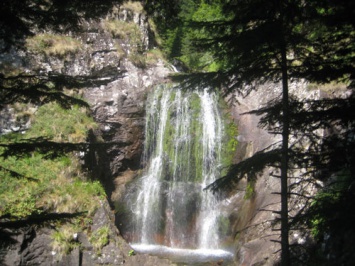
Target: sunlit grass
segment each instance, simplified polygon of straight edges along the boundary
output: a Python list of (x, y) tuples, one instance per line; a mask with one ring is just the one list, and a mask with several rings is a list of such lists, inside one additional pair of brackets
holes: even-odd
[[(14, 156), (10, 156), (6, 158), (0, 156), (0, 216), (7, 216), (17, 218), (24, 218), (31, 215), (40, 213), (44, 211), (49, 212), (65, 212), (69, 213), (82, 212), (87, 212), (87, 215), (91, 215), (99, 206), (100, 202), (105, 196), (104, 190), (99, 182), (89, 180), (82, 171), (79, 158), (72, 153), (53, 159), (48, 159), (44, 155), (37, 152), (18, 157)], [(42, 106), (33, 114), (32, 123), (32, 127), (24, 134), (16, 133), (0, 136), (0, 142), (4, 144), (35, 137), (41, 136), (57, 142), (69, 142), (73, 143), (86, 141), (87, 131), (95, 126), (94, 121), (88, 116), (85, 108), (78, 107), (74, 106), (68, 110), (63, 109), (58, 105), (54, 103), (50, 103)], [(20, 177), (15, 177), (11, 175), (11, 171), (18, 173)]]
[(56, 56), (63, 56), (70, 53), (74, 53), (78, 51), (82, 46), (80, 41), (70, 37), (62, 35), (48, 34), (39, 34), (32, 37), (27, 38), (26, 43), (26, 48), (32, 52), (39, 53), (43, 53), (47, 55)]
[(141, 2), (137, 1), (127, 1), (122, 4), (122, 8), (125, 9), (129, 9), (136, 13), (140, 13), (144, 12), (143, 6), (142, 6)]
[(138, 26), (138, 25), (133, 22), (129, 22), (118, 20), (108, 20), (104, 21), (103, 25), (106, 30), (111, 33), (113, 37), (118, 38), (129, 41), (131, 45), (138, 45), (141, 40), (142, 37), (141, 32)]
[(66, 254), (67, 254), (76, 247), (79, 247), (79, 242), (75, 241), (75, 234), (81, 229), (79, 229), (74, 226), (66, 224), (62, 226), (56, 231), (51, 235), (52, 241), (51, 245), (53, 249), (58, 255), (60, 257)]
[(74, 142), (82, 142), (86, 140), (88, 130), (94, 128), (95, 124), (92, 118), (87, 115), (87, 111), (84, 107), (72, 106), (72, 108), (67, 110), (63, 109), (56, 103), (50, 103), (39, 108), (33, 121), (33, 126), (27, 131), (26, 137), (33, 137), (42, 136), (58, 142), (65, 141)]
[(110, 234), (109, 228), (108, 226), (104, 226), (102, 227), (101, 227), (92, 233), (89, 240), (97, 252), (99, 252), (104, 246), (108, 244), (109, 240), (109, 232)]

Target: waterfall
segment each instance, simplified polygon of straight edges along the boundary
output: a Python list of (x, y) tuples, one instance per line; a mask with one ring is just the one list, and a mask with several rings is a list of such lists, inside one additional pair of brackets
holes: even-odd
[(225, 137), (224, 123), (218, 107), (218, 97), (216, 93), (210, 93), (207, 89), (192, 91), (183, 91), (177, 88), (170, 88), (165, 85), (161, 85), (148, 96), (146, 108), (146, 118), (144, 152), (142, 161), (144, 168), (142, 176), (131, 184), (125, 199), (126, 204), (129, 208), (131, 213), (129, 235), (129, 240), (136, 249), (141, 250), (150, 246), (163, 246), (167, 249), (184, 250), (209, 250), (208, 254), (210, 255), (210, 250), (216, 250), (224, 256), (228, 253), (221, 250), (219, 224), (223, 214), (219, 205), (218, 197), (204, 188), (219, 177), (222, 164), (222, 143)]

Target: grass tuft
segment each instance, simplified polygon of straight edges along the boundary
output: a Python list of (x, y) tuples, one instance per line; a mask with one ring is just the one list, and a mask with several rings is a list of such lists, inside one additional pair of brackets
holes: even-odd
[(32, 37), (27, 38), (26, 42), (26, 46), (29, 51), (36, 53), (43, 53), (49, 56), (63, 56), (70, 53), (74, 53), (78, 51), (82, 46), (80, 41), (70, 37), (62, 35), (46, 34), (39, 34)]

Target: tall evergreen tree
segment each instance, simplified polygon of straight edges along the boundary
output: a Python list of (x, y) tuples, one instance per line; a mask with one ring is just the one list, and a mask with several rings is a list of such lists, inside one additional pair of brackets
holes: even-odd
[[(279, 121), (281, 127), (278, 133), (282, 135), (282, 144), (280, 148), (268, 153), (269, 157), (264, 161), (264, 166), (275, 161), (279, 163), (281, 171), (281, 265), (290, 265), (289, 237), (288, 176), (290, 149), (289, 145), (290, 129), (290, 104), (288, 84), (290, 79), (304, 78), (308, 80), (322, 83), (334, 80), (351, 80), (354, 70), (354, 25), (351, 19), (351, 15), (354, 11), (354, 4), (347, 1), (308, 1), (269, 0), (265, 1), (257, 0), (248, 1), (242, 0), (223, 0), (224, 19), (206, 20), (201, 17), (191, 23), (196, 30), (205, 33), (194, 41), (194, 46), (213, 54), (214, 60), (224, 66), (220, 71), (214, 72), (189, 75), (185, 80), (187, 85), (196, 82), (218, 85), (222, 85), (227, 93), (238, 91), (246, 93), (254, 88), (255, 83), (276, 82), (282, 81), (282, 98), (280, 110), (281, 117)], [(250, 171), (250, 162), (246, 161), (231, 168), (230, 173), (213, 184), (213, 188), (226, 186), (238, 177)], [(261, 158), (261, 154), (256, 155)]]

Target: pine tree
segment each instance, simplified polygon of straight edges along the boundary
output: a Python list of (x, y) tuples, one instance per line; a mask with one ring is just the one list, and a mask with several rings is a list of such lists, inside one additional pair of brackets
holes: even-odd
[(194, 41), (195, 47), (213, 54), (214, 60), (224, 67), (218, 71), (206, 73), (196, 73), (191, 75), (175, 78), (179, 80), (184, 80), (187, 86), (196, 83), (222, 86), (227, 94), (236, 91), (247, 93), (254, 88), (255, 83), (277, 82), (281, 81), (282, 87), (282, 99), (278, 109), (281, 115), (278, 121), (281, 125), (279, 133), (282, 137), (282, 146), (265, 154), (257, 154), (254, 159), (262, 159), (260, 168), (250, 164), (256, 160), (248, 160), (232, 167), (230, 173), (210, 186), (214, 189), (228, 186), (253, 168), (260, 170), (268, 164), (278, 162), (281, 170), (281, 212), (281, 265), (290, 265), (289, 231), (288, 182), (289, 159), (291, 151), (289, 145), (291, 112), (288, 84), (290, 79), (304, 78), (309, 81), (324, 83), (324, 82), (344, 80), (351, 81), (354, 70), (354, 24), (351, 19), (351, 15), (354, 10), (354, 4), (347, 1), (314, 1), (310, 3), (306, 1), (258, 0), (247, 1), (239, 0), (232, 0), (223, 2), (224, 19), (206, 20), (202, 18), (191, 23), (197, 32), (205, 32)]

